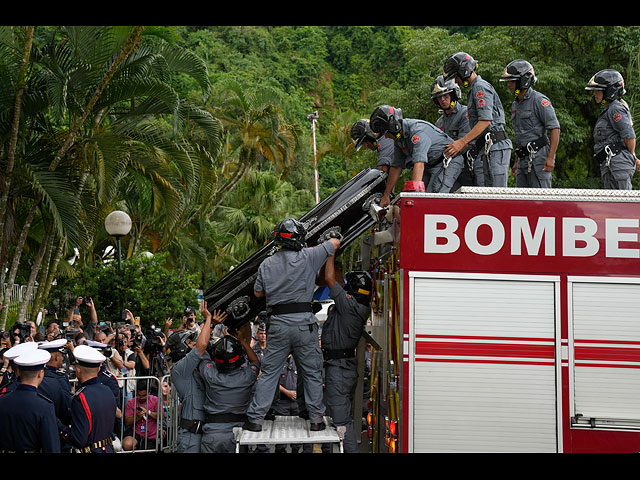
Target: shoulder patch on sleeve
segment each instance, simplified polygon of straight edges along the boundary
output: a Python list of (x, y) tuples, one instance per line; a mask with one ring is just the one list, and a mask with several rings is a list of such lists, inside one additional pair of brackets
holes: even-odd
[(544, 98), (546, 99), (542, 99), (541, 104), (544, 107), (548, 107), (551, 103), (548, 99)]

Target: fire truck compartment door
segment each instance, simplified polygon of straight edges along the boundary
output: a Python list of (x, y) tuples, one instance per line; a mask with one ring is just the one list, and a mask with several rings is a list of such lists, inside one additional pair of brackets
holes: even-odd
[(558, 383), (559, 372), (555, 359), (560, 357), (560, 347), (555, 339), (555, 331), (559, 329), (559, 278), (552, 276), (410, 272), (410, 337), (415, 339), (413, 355), (410, 354), (410, 384), (414, 386), (410, 399), (409, 418), (412, 430), (409, 434), (412, 452), (558, 452), (560, 442)]
[(568, 277), (570, 333), (569, 339), (571, 366), (572, 422), (575, 426), (640, 429), (640, 330), (640, 278)]

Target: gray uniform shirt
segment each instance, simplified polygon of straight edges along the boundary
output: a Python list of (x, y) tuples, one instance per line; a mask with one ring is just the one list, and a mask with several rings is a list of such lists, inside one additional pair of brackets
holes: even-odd
[(376, 167), (385, 166), (389, 167), (392, 163), (394, 152), (394, 139), (383, 137), (377, 140), (378, 155)]
[(245, 414), (253, 396), (253, 387), (256, 381), (260, 368), (259, 363), (246, 363), (242, 366), (226, 373), (221, 373), (211, 360), (205, 360), (200, 363), (199, 370), (205, 384), (206, 400), (204, 406), (205, 412), (209, 414), (219, 414), (224, 413)]
[[(490, 121), (489, 131), (505, 130), (505, 119), (503, 107), (500, 98), (491, 84), (478, 75), (471, 84), (467, 96), (467, 102), (469, 122), (471, 129), (480, 121)], [(491, 150), (499, 150), (512, 148), (511, 140), (507, 139), (494, 143)], [(481, 137), (477, 137), (476, 142), (477, 140)]]
[(394, 140), (394, 145), (395, 151), (392, 166), (400, 167), (408, 169), (412, 168), (414, 163), (420, 162), (427, 163), (436, 163), (442, 155), (447, 145), (451, 143), (452, 139), (448, 135), (431, 123), (423, 120), (406, 118), (402, 120), (402, 138)]
[(202, 360), (209, 360), (210, 356), (206, 351), (202, 356), (194, 346), (185, 356), (171, 367), (171, 379), (181, 402), (181, 417), (190, 420), (204, 420), (203, 406), (205, 398), (204, 387), (201, 377), (197, 373), (198, 366)]
[(329, 295), (335, 302), (333, 308), (329, 313), (323, 327), (321, 337), (322, 349), (337, 350), (356, 348), (363, 331), (363, 327), (370, 314), (370, 307), (364, 305), (360, 303), (352, 296), (348, 294), (340, 284), (336, 282), (330, 290)]
[(515, 143), (517, 148), (525, 147), (528, 143), (539, 139), (546, 135), (548, 130), (559, 129), (560, 127), (555, 111), (548, 97), (530, 88), (526, 93), (521, 102), (516, 98), (512, 104), (511, 118), (515, 136)]
[[(328, 257), (334, 254), (334, 246), (329, 240), (313, 248), (304, 248), (299, 251), (281, 249), (263, 261), (259, 267), (257, 276), (254, 286), (255, 291), (265, 293), (267, 307), (279, 304), (312, 302), (315, 286), (316, 276), (326, 261)], [(317, 319), (313, 313), (308, 312), (277, 315), (271, 315), (271, 322), (276, 321), (290, 325), (303, 325), (316, 323)]]
[(631, 116), (629, 110), (623, 103), (615, 99), (612, 103), (605, 105), (596, 122), (593, 134), (594, 142), (594, 151), (597, 155), (607, 145), (620, 142), (625, 139), (636, 138), (635, 132), (632, 125)]
[[(454, 140), (457, 140), (465, 136), (471, 129), (469, 122), (468, 111), (468, 107), (457, 102), (449, 114), (442, 114), (437, 120), (435, 125), (448, 135)], [(464, 153), (472, 147), (475, 142), (473, 141), (460, 153)]]

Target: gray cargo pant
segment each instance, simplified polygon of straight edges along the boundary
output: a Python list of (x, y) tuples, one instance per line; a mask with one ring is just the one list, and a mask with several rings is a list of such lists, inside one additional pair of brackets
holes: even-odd
[(549, 146), (545, 147), (536, 152), (529, 167), (530, 157), (518, 158), (518, 164), (516, 174), (516, 186), (524, 188), (552, 188), (552, 172), (546, 172), (542, 170), (544, 166), (549, 152)]
[(623, 151), (612, 157), (609, 166), (603, 162), (600, 166), (603, 185), (604, 189), (621, 190), (632, 190), (632, 179), (635, 172), (635, 160), (628, 151)]
[(267, 345), (254, 395), (247, 412), (247, 417), (250, 422), (261, 425), (274, 399), (274, 393), (279, 386), (280, 375), (290, 353), (292, 354), (298, 370), (298, 374), (302, 376), (306, 406), (309, 413), (309, 418), (312, 423), (322, 423), (325, 412), (325, 407), (323, 401), (323, 382), (322, 378), (323, 358), (319, 343), (318, 327), (316, 323), (301, 325), (287, 325), (277, 321), (271, 321), (267, 333)]
[(508, 149), (496, 150), (491, 150), (487, 156), (482, 152), (479, 156), (482, 161), (482, 166), (484, 181), (484, 186), (489, 187), (506, 187), (508, 179), (511, 153), (513, 149), (507, 148)]

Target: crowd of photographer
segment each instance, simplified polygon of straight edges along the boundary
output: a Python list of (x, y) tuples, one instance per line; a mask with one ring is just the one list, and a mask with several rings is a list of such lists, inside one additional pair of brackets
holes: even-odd
[[(51, 442), (32, 440), (42, 433), (41, 422), (33, 425), (33, 435), (19, 425), (21, 414), (11, 411), (3, 397), (17, 390), (21, 393), (36, 392), (39, 400), (43, 398), (54, 406), (59, 435), (57, 452), (92, 452), (126, 450), (155, 450), (158, 435), (166, 435), (166, 425), (161, 429), (159, 405), (166, 407), (169, 403), (169, 386), (165, 380), (170, 370), (164, 355), (166, 342), (171, 332), (185, 330), (197, 333), (200, 328), (196, 321), (196, 311), (191, 307), (186, 307), (180, 326), (172, 330), (172, 318), (166, 317), (161, 326), (141, 327), (140, 319), (125, 309), (119, 322), (99, 321), (92, 298), (79, 296), (73, 305), (61, 319), (53, 312), (44, 310), (35, 322), (29, 321), (15, 324), (0, 334), (0, 431), (0, 450), (8, 452), (37, 451), (49, 451)], [(110, 434), (103, 439), (79, 446), (71, 433), (74, 422), (96, 424), (96, 420), (101, 414), (100, 403), (109, 397), (104, 410), (108, 412), (104, 423), (111, 424)], [(78, 396), (79, 400), (80, 415), (74, 415), (72, 403)], [(83, 319), (81, 312), (83, 305), (89, 313), (88, 318)], [(32, 412), (26, 412), (28, 421), (37, 419)], [(28, 371), (41, 371), (41, 379)], [(97, 392), (94, 406), (90, 403), (93, 393)], [(112, 404), (112, 399), (116, 406), (114, 419)], [(102, 389), (94, 388), (93, 383), (99, 383)], [(43, 405), (39, 405), (35, 410), (43, 411)], [(213, 335), (221, 335), (223, 331), (217, 330)]]

